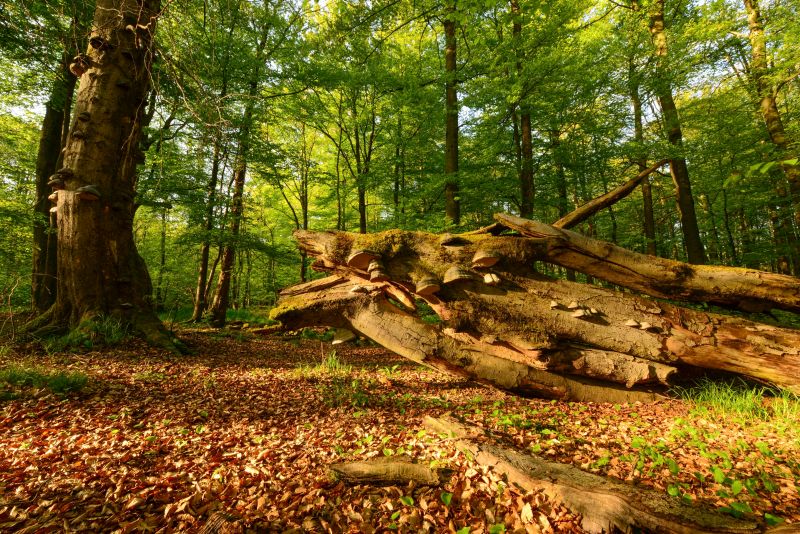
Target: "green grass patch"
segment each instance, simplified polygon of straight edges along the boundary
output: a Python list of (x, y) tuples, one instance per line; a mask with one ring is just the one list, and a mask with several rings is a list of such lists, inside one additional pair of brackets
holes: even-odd
[[(26, 367), (18, 365), (10, 365), (0, 369), (0, 383), (19, 388), (24, 388), (28, 387), (39, 388), (45, 387), (54, 393), (65, 394), (79, 391), (84, 388), (88, 381), (88, 377), (84, 373), (74, 372), (69, 373), (61, 371), (49, 372), (40, 368)], [(15, 393), (8, 390), (0, 394), (0, 399), (14, 398)]]
[(337, 377), (348, 376), (352, 373), (352, 366), (341, 361), (336, 352), (332, 350), (327, 356), (323, 357), (319, 363), (313, 366), (305, 365), (296, 368), (296, 372), (299, 376), (306, 377), (324, 375), (328, 375)]
[(757, 420), (783, 424), (791, 426), (800, 418), (800, 398), (796, 395), (785, 390), (777, 390), (761, 386), (755, 386), (740, 379), (726, 381), (703, 379), (693, 386), (685, 388), (679, 388), (675, 390), (679, 397), (686, 401), (722, 414), (740, 416), (748, 420)]

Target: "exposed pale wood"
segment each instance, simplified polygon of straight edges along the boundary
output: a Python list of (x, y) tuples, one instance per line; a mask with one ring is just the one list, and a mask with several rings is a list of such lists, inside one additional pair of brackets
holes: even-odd
[(338, 480), (353, 484), (369, 484), (406, 485), (410, 482), (420, 485), (426, 485), (437, 486), (447, 481), (453, 473), (449, 469), (433, 469), (424, 465), (414, 463), (408, 456), (396, 456), (392, 457), (378, 457), (365, 461), (359, 461), (333, 464), (328, 467), (332, 476)]
[(758, 524), (752, 521), (737, 519), (717, 511), (704, 509), (696, 504), (687, 504), (662, 492), (585, 472), (571, 465), (548, 461), (536, 456), (523, 454), (481, 439), (481, 433), (476, 427), (459, 422), (451, 417), (435, 418), (427, 416), (422, 424), (429, 430), (456, 439), (458, 448), (469, 451), (477, 462), (505, 475), (511, 483), (530, 491), (542, 491), (550, 498), (565, 505), (573, 512), (583, 516), (582, 527), (589, 532), (612, 532), (615, 528), (627, 533), (640, 528), (653, 532), (688, 534), (715, 533), (751, 533), (762, 532)]
[(668, 162), (668, 160), (661, 160), (652, 166), (642, 171), (635, 177), (614, 189), (584, 204), (568, 214), (562, 217), (551, 225), (554, 227), (567, 229), (576, 226), (598, 212), (612, 205), (630, 195), (640, 184), (645, 178), (657, 170)]

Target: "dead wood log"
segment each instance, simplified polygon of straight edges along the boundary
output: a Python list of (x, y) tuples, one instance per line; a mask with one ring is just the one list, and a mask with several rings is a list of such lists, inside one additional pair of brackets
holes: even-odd
[(573, 512), (583, 517), (582, 527), (589, 532), (612, 532), (615, 528), (627, 533), (642, 529), (653, 532), (689, 534), (699, 533), (751, 533), (762, 532), (757, 523), (732, 517), (716, 511), (703, 509), (695, 504), (690, 505), (655, 490), (622, 482), (583, 471), (571, 465), (553, 462), (505, 448), (482, 438), (478, 429), (449, 417), (435, 418), (427, 416), (423, 425), (431, 431), (456, 439), (458, 449), (469, 451), (478, 463), (488, 466), (507, 477), (509, 482), (529, 491), (543, 491), (550, 499), (562, 503)]
[(447, 481), (452, 475), (452, 470), (446, 469), (435, 469), (415, 463), (407, 456), (397, 457), (379, 457), (364, 461), (331, 464), (328, 469), (332, 477), (338, 480), (353, 484), (404, 485), (412, 482), (418, 485), (438, 486)]
[(558, 228), (562, 228), (566, 229), (571, 228), (579, 224), (601, 210), (606, 208), (627, 197), (640, 185), (643, 180), (668, 162), (668, 160), (661, 160), (652, 166), (643, 170), (635, 177), (612, 190), (584, 204), (555, 222), (552, 226)]
[(800, 281), (795, 277), (751, 269), (708, 265), (693, 265), (638, 253), (567, 230), (506, 214), (496, 214), (497, 221), (527, 237), (544, 240), (531, 253), (539, 259), (587, 274), (614, 284), (660, 298), (708, 303), (742, 310), (748, 312), (765, 311), (775, 308), (800, 313)]
[[(496, 226), (484, 232), (445, 237), (419, 232), (391, 231), (368, 235), (339, 232), (295, 232), (302, 249), (316, 258), (314, 269), (330, 272), (335, 276), (286, 289), (272, 316), (291, 328), (322, 324), (355, 330), (395, 352), (423, 364), (524, 394), (567, 399), (623, 401), (653, 399), (658, 384), (667, 384), (678, 368), (686, 365), (733, 372), (763, 380), (800, 393), (800, 331), (685, 308), (628, 293), (548, 278), (533, 270), (533, 260), (556, 258), (550, 240), (498, 234)], [(352, 250), (369, 250), (381, 260), (386, 278), (371, 282), (369, 271), (347, 265)], [(442, 321), (430, 325), (419, 317), (414, 298), (425, 301)], [(447, 280), (437, 292), (415, 293), (422, 279)], [(475, 258), (498, 257), (496, 264), (471, 270)], [(529, 231), (527, 221), (502, 216), (518, 229)], [(753, 300), (755, 284), (746, 285), (743, 300)], [(768, 291), (760, 301), (786, 303)], [(638, 278), (631, 276), (618, 282), (635, 287)], [(598, 256), (592, 260), (596, 272), (604, 265)], [(618, 269), (618, 263), (611, 261), (607, 270)], [(457, 271), (459, 276), (445, 275)]]

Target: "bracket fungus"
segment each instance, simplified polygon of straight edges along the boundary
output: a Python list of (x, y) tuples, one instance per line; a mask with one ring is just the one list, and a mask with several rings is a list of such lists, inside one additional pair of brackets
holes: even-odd
[(497, 252), (483, 249), (479, 249), (472, 258), (472, 268), (486, 268), (494, 266), (499, 260), (500, 256)]
[(380, 258), (380, 255), (370, 250), (363, 249), (361, 250), (357, 250), (350, 254), (347, 259), (347, 263), (348, 267), (362, 270), (366, 270), (372, 261)]
[(453, 266), (448, 269), (445, 273), (443, 279), (443, 284), (450, 284), (455, 283), (461, 281), (466, 281), (473, 280), (474, 276), (467, 270), (457, 266)]
[(62, 190), (66, 188), (65, 182), (57, 173), (56, 175), (52, 175), (50, 179), (46, 184), (54, 190)]
[(99, 200), (101, 195), (97, 187), (93, 185), (87, 185), (79, 188), (75, 191), (76, 195), (82, 200), (93, 201)]
[(439, 291), (441, 288), (439, 281), (435, 277), (431, 276), (423, 276), (415, 285), (415, 293), (422, 296), (427, 296), (432, 295)]

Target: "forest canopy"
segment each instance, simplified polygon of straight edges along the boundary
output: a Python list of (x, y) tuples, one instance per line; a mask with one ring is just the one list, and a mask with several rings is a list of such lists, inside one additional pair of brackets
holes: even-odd
[[(159, 5), (140, 144), (143, 155), (136, 170), (134, 238), (152, 277), (154, 303), (163, 311), (212, 306), (226, 246), (237, 250), (229, 279), (231, 307), (274, 304), (279, 289), (308, 277), (307, 263), (290, 239), (294, 229), (460, 231), (491, 223), (493, 212), (508, 212), (549, 223), (628, 180), (657, 161), (671, 161), (648, 176), (630, 197), (603, 210), (577, 228), (581, 233), (637, 251), (695, 263), (708, 262), (798, 274), (798, 102), (800, 97), (798, 7), (794, 2), (553, 1), (287, 2), (180, 0)], [(31, 262), (37, 228), (45, 227), (49, 205), (34, 188), (45, 130), (56, 131), (65, 145), (80, 63), (92, 29), (93, 1), (8, 1), (0, 12), (0, 181), (4, 190), (0, 204), (0, 290), (6, 303), (25, 306), (31, 299)], [(203, 256), (208, 267), (200, 284), (196, 273)]]

